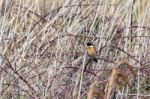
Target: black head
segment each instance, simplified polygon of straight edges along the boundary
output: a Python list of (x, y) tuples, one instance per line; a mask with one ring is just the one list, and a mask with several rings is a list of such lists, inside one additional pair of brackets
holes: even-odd
[(89, 42), (85, 44), (87, 44), (87, 46), (91, 46), (94, 45), (90, 42)]

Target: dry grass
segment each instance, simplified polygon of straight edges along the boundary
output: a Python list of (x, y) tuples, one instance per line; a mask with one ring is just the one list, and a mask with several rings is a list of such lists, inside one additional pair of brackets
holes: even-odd
[[(97, 99), (110, 99), (113, 97), (116, 99), (149, 99), (150, 97), (150, 55), (150, 12), (149, 14), (150, 6), (150, 1), (146, 0), (73, 0), (1, 0), (0, 3), (0, 74), (0, 99), (7, 99), (11, 98), (16, 99), (27, 99), (31, 98), (50, 99), (92, 99), (95, 97)], [(89, 41), (93, 42), (96, 46), (97, 51), (98, 63), (89, 63), (87, 64), (88, 58), (85, 53), (85, 43)], [(86, 70), (84, 70), (85, 64), (88, 65)]]

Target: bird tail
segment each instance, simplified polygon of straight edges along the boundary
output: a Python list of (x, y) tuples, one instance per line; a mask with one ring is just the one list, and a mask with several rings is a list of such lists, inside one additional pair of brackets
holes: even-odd
[(97, 58), (93, 58), (94, 63), (95, 62), (98, 62)]

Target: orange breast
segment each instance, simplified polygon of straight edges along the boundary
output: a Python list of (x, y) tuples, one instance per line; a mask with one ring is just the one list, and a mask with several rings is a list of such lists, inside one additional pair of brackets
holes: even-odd
[(89, 55), (93, 57), (97, 56), (96, 55), (96, 51), (94, 47), (87, 47), (88, 56)]

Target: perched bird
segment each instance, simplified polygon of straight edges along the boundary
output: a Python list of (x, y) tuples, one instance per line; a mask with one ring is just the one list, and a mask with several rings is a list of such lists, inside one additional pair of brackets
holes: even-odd
[(86, 47), (87, 51), (87, 52), (90, 58), (91, 59), (95, 62), (97, 62), (96, 54), (96, 50), (94, 46), (91, 42), (87, 42), (89, 43), (85, 43), (87, 44), (87, 49)]

